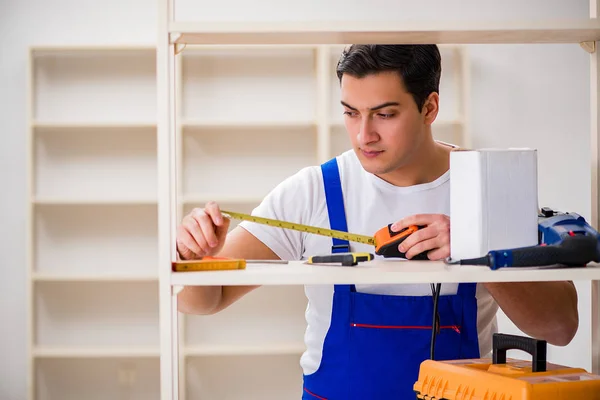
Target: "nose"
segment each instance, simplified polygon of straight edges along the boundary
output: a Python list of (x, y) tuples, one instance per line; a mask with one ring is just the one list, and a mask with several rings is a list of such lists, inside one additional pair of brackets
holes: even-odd
[(360, 127), (359, 131), (357, 135), (357, 140), (360, 145), (364, 145), (372, 143), (379, 140), (379, 136), (376, 131), (374, 124), (370, 117), (367, 116), (361, 119)]

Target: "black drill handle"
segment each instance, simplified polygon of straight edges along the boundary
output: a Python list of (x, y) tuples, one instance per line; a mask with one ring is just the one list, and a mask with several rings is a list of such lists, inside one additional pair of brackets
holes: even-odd
[(524, 351), (532, 356), (532, 372), (542, 372), (546, 371), (547, 342), (543, 340), (539, 340), (521, 336), (494, 333), (493, 336), (493, 364), (506, 364), (506, 356), (507, 350), (512, 350), (512, 349)]
[(549, 246), (537, 246), (521, 248), (511, 250), (512, 256), (512, 261), (511, 265), (516, 267), (520, 266), (524, 267), (529, 266), (540, 266), (558, 264), (569, 266), (583, 266), (592, 261), (598, 261), (600, 258), (598, 254), (598, 242), (596, 238), (592, 236), (577, 235), (565, 238), (560, 244)]

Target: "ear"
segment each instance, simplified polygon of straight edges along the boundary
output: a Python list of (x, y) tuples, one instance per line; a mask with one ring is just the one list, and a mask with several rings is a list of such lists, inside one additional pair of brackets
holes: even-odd
[(439, 109), (439, 94), (433, 91), (428, 97), (423, 105), (422, 114), (424, 118), (424, 122), (429, 125), (433, 123), (437, 116)]

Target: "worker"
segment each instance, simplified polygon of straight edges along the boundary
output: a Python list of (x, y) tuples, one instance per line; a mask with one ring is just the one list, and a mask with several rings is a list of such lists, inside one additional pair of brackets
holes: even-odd
[[(411, 224), (426, 226), (405, 240), (399, 247), (409, 260), (422, 252), (431, 260), (442, 260), (450, 255), (449, 160), (453, 145), (434, 140), (431, 128), (440, 109), (441, 56), (437, 45), (352, 45), (344, 50), (337, 64), (344, 120), (352, 148), (323, 164), (303, 168), (277, 185), (253, 211), (253, 215), (369, 235), (392, 222), (395, 232)], [(429, 357), (432, 320), (432, 293), (430, 284), (357, 284), (353, 285), (309, 285), (305, 287), (308, 303), (306, 314), (305, 351), (300, 359), (304, 382), (303, 399), (414, 399), (413, 384), (417, 380), (420, 363)], [(566, 346), (573, 338), (578, 327), (577, 292), (571, 281), (550, 282), (442, 284), (439, 305), (440, 328), (435, 347), (435, 359), (479, 358), (490, 354), (498, 307), (525, 333), (555, 345)], [(183, 218), (177, 230), (177, 250), (182, 260), (211, 255), (239, 258), (300, 260), (313, 255), (344, 251), (372, 251), (368, 246), (244, 221), (227, 235), (230, 221), (222, 215), (218, 204), (211, 202), (200, 208), (196, 208)], [(214, 314), (224, 309), (257, 286), (206, 287), (190, 286), (183, 289), (178, 296), (179, 311), (192, 314)]]

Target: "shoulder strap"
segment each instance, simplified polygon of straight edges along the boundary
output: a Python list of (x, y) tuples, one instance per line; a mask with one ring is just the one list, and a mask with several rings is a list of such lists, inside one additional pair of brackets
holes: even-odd
[[(329, 220), (331, 229), (347, 232), (348, 231), (341, 183), (337, 159), (334, 158), (321, 165)], [(333, 243), (332, 248), (332, 253), (350, 252), (349, 242), (346, 240), (332, 238)]]

